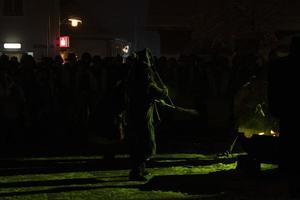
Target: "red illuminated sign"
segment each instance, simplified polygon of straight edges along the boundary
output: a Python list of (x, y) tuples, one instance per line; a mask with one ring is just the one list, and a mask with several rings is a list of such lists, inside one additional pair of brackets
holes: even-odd
[(69, 36), (61, 36), (59, 41), (59, 45), (61, 48), (65, 48), (70, 47), (69, 38)]

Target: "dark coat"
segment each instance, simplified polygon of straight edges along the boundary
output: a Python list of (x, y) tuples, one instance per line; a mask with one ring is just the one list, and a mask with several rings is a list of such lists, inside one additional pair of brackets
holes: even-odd
[(166, 94), (165, 90), (161, 89), (155, 81), (155, 75), (151, 67), (147, 63), (143, 62), (139, 62), (133, 68), (129, 76), (128, 85), (128, 109), (127, 113), (128, 117), (128, 138), (130, 147), (131, 155), (136, 156), (143, 160), (147, 159), (154, 155), (156, 151), (155, 135), (154, 120), (154, 100), (157, 99), (165, 98)]

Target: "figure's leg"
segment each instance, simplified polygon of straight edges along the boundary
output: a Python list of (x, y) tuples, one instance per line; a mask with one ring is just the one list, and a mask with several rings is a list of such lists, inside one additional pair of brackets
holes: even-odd
[(133, 181), (146, 181), (149, 180), (145, 177), (148, 176), (144, 173), (146, 172), (145, 169), (146, 164), (145, 160), (139, 158), (134, 156), (132, 156), (131, 159), (131, 169), (129, 175), (129, 179)]

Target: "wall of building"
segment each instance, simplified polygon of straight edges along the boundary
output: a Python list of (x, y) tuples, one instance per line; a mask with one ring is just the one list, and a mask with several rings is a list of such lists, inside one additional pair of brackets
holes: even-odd
[(80, 57), (83, 53), (87, 52), (91, 54), (92, 56), (96, 55), (98, 56), (105, 57), (112, 56), (111, 47), (111, 39), (107, 38), (102, 38), (102, 37), (98, 35), (94, 36), (81, 36), (71, 37), (70, 46), (71, 47), (67, 50), (74, 53), (78, 56)]
[[(296, 0), (289, 0), (285, 1), (279, 0), (254, 0), (250, 1), (246, 0), (214, 0), (206, 1), (188, 0), (184, 1), (176, 0), (150, 0), (149, 13), (147, 24), (148, 29), (155, 30), (161, 34), (161, 46), (162, 54), (164, 55), (185, 53), (188, 49), (193, 49), (196, 45), (196, 49), (203, 46), (210, 46), (215, 39), (227, 41), (231, 44), (232, 37), (239, 38), (252, 37), (258, 33), (271, 32), (276, 33), (284, 31), (286, 33), (299, 32), (300, 28), (300, 19), (299, 15), (300, 3)], [(177, 44), (185, 44), (179, 48), (174, 43), (174, 38), (177, 38)], [(183, 37), (177, 37), (180, 32)], [(168, 37), (165, 37), (167, 31)], [(186, 41), (188, 37), (190, 40)]]
[(78, 0), (62, 0), (63, 11), (67, 15), (72, 12), (67, 10), (78, 10), (77, 12), (81, 14), (83, 18), (83, 24), (82, 28), (86, 30), (78, 31), (77, 35), (97, 35), (97, 37), (114, 38), (119, 38), (127, 41), (130, 43), (133, 50), (140, 50), (146, 47), (151, 48), (154, 52), (155, 55), (159, 55), (160, 46), (159, 34), (155, 31), (146, 30), (146, 20), (148, 9), (148, 0), (134, 0), (128, 1), (106, 0), (101, 1), (97, 0), (82, 1)]
[[(58, 36), (59, 26), (59, 0), (23, 0), (23, 15), (17, 16), (9, 16), (5, 15), (4, 1), (0, 1), (0, 22), (1, 26), (0, 33), (0, 52), (10, 54), (33, 52), (34, 57), (39, 58), (46, 56), (53, 56), (57, 53), (56, 40)], [(10, 50), (4, 49), (3, 44), (7, 42), (14, 42), (21, 43), (22, 47), (18, 50)]]

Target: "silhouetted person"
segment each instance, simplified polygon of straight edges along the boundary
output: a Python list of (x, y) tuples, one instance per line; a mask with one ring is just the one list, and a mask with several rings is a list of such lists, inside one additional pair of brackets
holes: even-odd
[(156, 152), (155, 132), (154, 127), (154, 121), (153, 117), (154, 113), (154, 100), (167, 97), (168, 91), (166, 88), (159, 88), (154, 77), (155, 75), (151, 67), (152, 63), (152, 57), (150, 49), (146, 49), (137, 53), (136, 64), (133, 65), (130, 71), (128, 81), (128, 99), (129, 99), (127, 112), (128, 117), (127, 121), (128, 125), (128, 131), (127, 131), (132, 165), (129, 177), (130, 180), (135, 180), (140, 181), (147, 180), (146, 175), (148, 174), (145, 170), (146, 161), (150, 159)]
[(75, 91), (76, 97), (76, 112), (77, 122), (81, 131), (81, 132), (85, 131), (88, 126), (88, 121), (90, 113), (94, 110), (97, 94), (97, 81), (94, 75), (91, 70), (91, 66), (92, 58), (90, 54), (88, 53), (83, 53), (81, 57), (81, 60), (79, 60), (79, 65), (76, 72), (75, 76), (76, 92)]
[(272, 115), (280, 120), (280, 144), (279, 167), (282, 173), (288, 177), (290, 183), (292, 195), (295, 195), (295, 187), (299, 178), (299, 174), (297, 162), (299, 150), (299, 138), (297, 130), (299, 122), (298, 120), (299, 108), (299, 99), (298, 95), (299, 87), (299, 73), (297, 72), (300, 65), (300, 37), (293, 37), (290, 47), (290, 54), (286, 57), (281, 58), (275, 62), (270, 66), (269, 81), (269, 87), (268, 94), (270, 111)]

